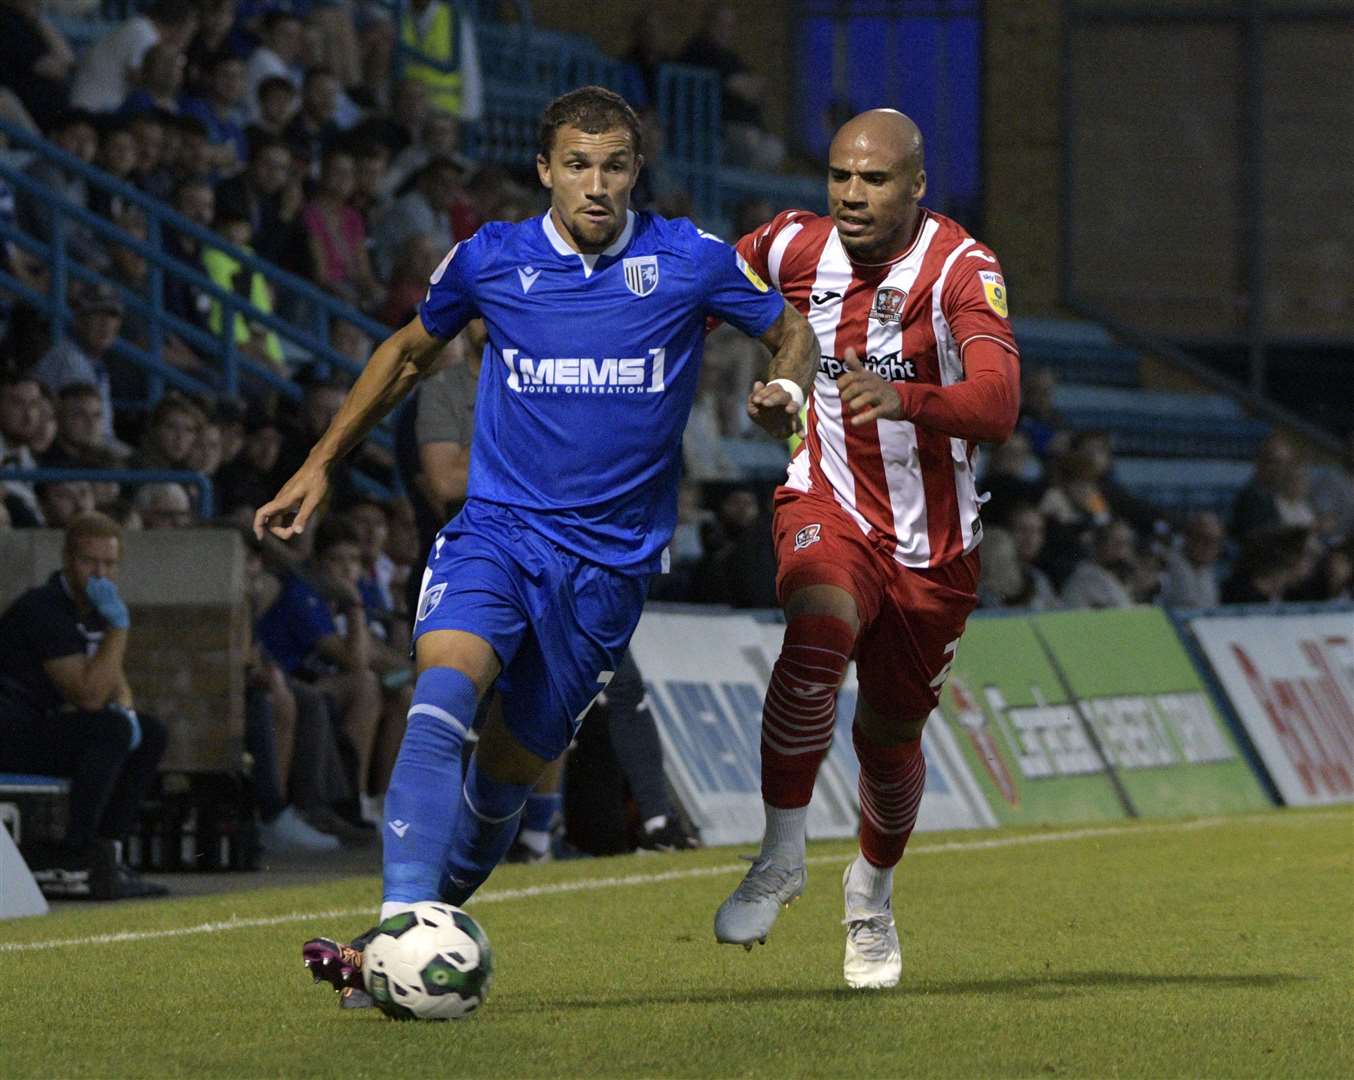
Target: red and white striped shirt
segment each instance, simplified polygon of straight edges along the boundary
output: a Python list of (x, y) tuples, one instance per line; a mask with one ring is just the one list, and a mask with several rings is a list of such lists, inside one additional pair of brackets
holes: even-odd
[[(736, 244), (748, 263), (806, 317), (817, 334), (823, 357), (810, 401), (805, 442), (790, 463), (786, 485), (801, 491), (830, 492), (859, 526), (905, 567), (939, 567), (976, 547), (982, 538), (971, 459), (973, 432), (1005, 425), (1004, 419), (964, 416), (940, 430), (922, 421), (922, 409), (907, 409), (908, 398), (926, 386), (947, 387), (965, 380), (965, 348), (979, 339), (990, 341), (1005, 367), (1000, 406), (984, 397), (965, 398), (965, 408), (1014, 417), (1018, 352), (1007, 313), (1005, 284), (995, 255), (952, 220), (923, 209), (917, 235), (907, 250), (883, 266), (851, 261), (830, 218), (789, 210)], [(844, 417), (836, 384), (847, 350), (852, 348), (863, 364), (897, 386), (908, 414), (919, 420), (886, 420), (854, 426)], [(967, 439), (943, 433), (957, 429), (970, 433)]]

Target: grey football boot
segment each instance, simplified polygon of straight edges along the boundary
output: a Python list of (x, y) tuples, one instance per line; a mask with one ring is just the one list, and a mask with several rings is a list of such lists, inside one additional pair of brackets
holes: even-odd
[(764, 943), (781, 910), (801, 895), (806, 885), (807, 873), (805, 865), (789, 866), (778, 863), (771, 857), (747, 857), (753, 865), (735, 890), (720, 906), (714, 920), (715, 937), (719, 943), (742, 945), (750, 950), (754, 942)]
[(901, 956), (899, 939), (891, 908), (891, 898), (880, 905), (870, 902), (867, 896), (852, 889), (850, 879), (853, 863), (848, 865), (843, 875), (843, 886), (845, 897), (845, 916), (842, 922), (847, 928), (843, 973), (848, 986), (858, 989), (881, 989), (896, 986), (901, 976)]

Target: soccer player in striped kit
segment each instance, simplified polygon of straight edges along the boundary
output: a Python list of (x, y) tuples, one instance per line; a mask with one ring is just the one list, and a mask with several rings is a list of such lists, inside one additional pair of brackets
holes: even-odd
[(883, 108), (856, 116), (839, 130), (829, 150), (829, 217), (789, 210), (736, 244), (753, 269), (809, 319), (823, 352), (809, 404), (806, 436), (776, 497), (777, 588), (788, 626), (764, 704), (761, 750), (766, 825), (762, 848), (745, 878), (715, 914), (717, 941), (748, 946), (766, 938), (779, 911), (805, 889), (805, 821), (817, 771), (834, 735), (836, 692), (854, 655), (860, 687), (852, 738), (860, 763), (860, 853), (844, 873), (847, 934), (844, 975), (851, 987), (893, 987), (901, 976), (900, 946), (892, 913), (893, 875), (916, 819), (927, 773), (920, 738), (976, 600), (981, 526), (971, 458), (975, 442), (1006, 440), (1017, 420), (1019, 372), (1003, 277), (996, 256), (955, 222), (918, 205), (926, 190), (922, 135), (908, 116)]

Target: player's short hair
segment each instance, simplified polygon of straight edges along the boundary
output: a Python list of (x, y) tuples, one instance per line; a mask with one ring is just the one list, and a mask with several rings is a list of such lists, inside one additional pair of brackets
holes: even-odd
[(539, 132), (539, 154), (548, 160), (554, 144), (557, 131), (566, 124), (590, 134), (596, 134), (623, 127), (630, 133), (632, 149), (636, 157), (642, 153), (642, 136), (640, 122), (634, 110), (622, 96), (602, 87), (593, 85), (576, 89), (558, 97), (548, 104), (543, 114)]
[(331, 549), (341, 544), (349, 544), (360, 547), (361, 541), (357, 527), (346, 517), (336, 514), (331, 514), (322, 520), (315, 534), (314, 554), (317, 559), (322, 557)]
[(110, 517), (100, 512), (90, 512), (79, 515), (67, 525), (64, 537), (64, 550), (67, 554), (72, 553), (80, 542), (86, 539), (98, 539), (115, 538), (119, 543), (119, 553), (123, 548), (123, 527)]

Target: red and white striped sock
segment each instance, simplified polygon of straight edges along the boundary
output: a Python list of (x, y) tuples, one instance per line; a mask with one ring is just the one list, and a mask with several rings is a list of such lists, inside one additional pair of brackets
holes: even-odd
[(880, 745), (863, 736), (858, 727), (853, 727), (853, 740), (860, 767), (858, 788), (861, 807), (860, 850), (866, 861), (875, 868), (890, 869), (900, 861), (916, 820), (925, 785), (926, 764), (920, 739), (893, 745)]
[(835, 724), (836, 693), (844, 678), (856, 637), (849, 624), (832, 616), (814, 615), (795, 617), (788, 623), (782, 648), (771, 677), (764, 704), (761, 745), (763, 798), (769, 808), (806, 808), (811, 798), (817, 771), (830, 746)]

